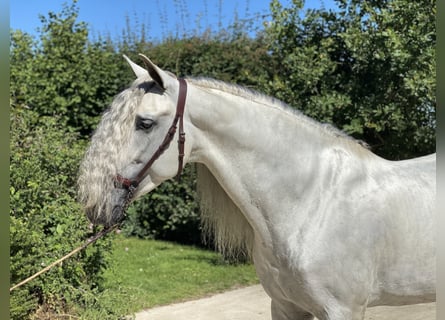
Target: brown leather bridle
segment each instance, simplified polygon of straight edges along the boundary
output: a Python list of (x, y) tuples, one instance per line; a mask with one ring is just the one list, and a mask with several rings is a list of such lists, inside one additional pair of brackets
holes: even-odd
[(156, 151), (145, 165), (139, 172), (135, 178), (131, 179), (123, 177), (119, 174), (115, 177), (115, 187), (129, 190), (125, 206), (127, 206), (131, 200), (134, 192), (137, 188), (142, 180), (143, 180), (146, 173), (157, 159), (162, 155), (165, 150), (167, 150), (176, 133), (178, 123), (179, 121), (179, 130), (178, 149), (179, 153), (178, 158), (178, 168), (176, 178), (179, 182), (183, 166), (185, 140), (185, 136), (183, 120), (185, 106), (187, 93), (187, 83), (185, 79), (179, 78), (179, 91), (175, 117), (163, 141)]

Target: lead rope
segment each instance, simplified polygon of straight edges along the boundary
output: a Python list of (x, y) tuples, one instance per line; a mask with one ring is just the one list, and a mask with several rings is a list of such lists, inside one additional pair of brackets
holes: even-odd
[(134, 194), (137, 188), (133, 185), (130, 185), (128, 188), (128, 190), (123, 207), (123, 211), (124, 215), (125, 215), (128, 208), (132, 201), (133, 197)]
[(100, 238), (104, 236), (117, 228), (121, 224), (116, 224), (114, 225), (103, 229), (95, 235), (91, 237), (80, 246), (61, 258), (55, 261), (43, 269), (31, 276), (10, 288), (10, 292), (36, 278), (40, 275), (48, 271), (58, 264), (62, 262), (75, 254), (80, 251), (84, 249), (91, 244), (95, 242)]

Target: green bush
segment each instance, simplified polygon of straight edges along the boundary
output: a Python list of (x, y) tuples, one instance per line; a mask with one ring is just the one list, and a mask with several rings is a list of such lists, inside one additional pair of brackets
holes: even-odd
[(185, 244), (200, 244), (201, 240), (199, 208), (196, 192), (196, 174), (193, 165), (187, 165), (184, 170), (180, 182), (174, 181), (167, 181), (162, 184), (154, 191), (146, 195), (132, 204), (128, 209), (127, 214), (127, 218), (123, 227), (124, 234), (151, 239), (160, 239), (179, 242)]
[(259, 37), (254, 39), (248, 37), (243, 33), (235, 32), (231, 35), (221, 31), (221, 34), (209, 38), (203, 37), (194, 37), (186, 39), (170, 39), (161, 44), (147, 50), (147, 54), (160, 66), (175, 73), (179, 76), (209, 77), (228, 82), (243, 85), (254, 89), (258, 89), (262, 83), (266, 81), (271, 70), (269, 66), (271, 62), (271, 58), (267, 51), (267, 48), (263, 38)]
[(10, 70), (10, 92), (15, 101), (30, 106), (41, 115), (58, 116), (60, 121), (77, 130), (84, 135), (90, 134), (97, 124), (99, 116), (103, 110), (111, 101), (114, 95), (129, 83), (122, 73), (123, 60), (121, 55), (116, 53), (112, 43), (105, 41), (90, 42), (88, 38), (88, 29), (86, 23), (77, 21), (78, 15), (78, 9), (75, 1), (70, 5), (65, 4), (60, 13), (49, 12), (47, 16), (41, 16), (40, 36), (38, 41), (34, 41), (30, 36), (18, 30), (11, 31)]
[[(75, 184), (78, 166), (85, 144), (77, 141), (78, 135), (65, 129), (57, 117), (42, 117), (28, 108), (12, 106), (10, 117), (11, 128), (10, 145), (10, 283), (15, 284), (35, 273), (72, 250), (93, 234), (86, 218), (75, 199)], [(84, 307), (95, 291), (100, 289), (102, 270), (106, 264), (106, 256), (109, 246), (109, 240), (100, 240), (97, 244), (69, 259), (37, 278), (13, 291), (10, 297), (10, 313), (12, 319), (24, 319), (41, 305), (48, 312), (58, 312)]]
[(302, 16), (303, 0), (294, 0), (288, 8), (283, 7), (278, 0), (272, 0), (271, 5), (272, 18), (266, 29), (267, 43), (275, 65), (275, 74), (271, 82), (264, 88), (266, 92), (279, 98), (319, 121), (332, 123), (349, 134), (368, 143), (374, 152), (386, 158), (397, 160), (419, 156), (435, 152), (436, 106), (435, 52), (436, 40), (435, 18), (436, 2), (431, 0), (414, 1), (402, 0), (380, 1), (337, 0), (338, 10), (311, 10)]

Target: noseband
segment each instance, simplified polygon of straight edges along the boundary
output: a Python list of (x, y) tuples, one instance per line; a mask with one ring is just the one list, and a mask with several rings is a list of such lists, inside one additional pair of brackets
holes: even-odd
[(135, 178), (131, 179), (125, 178), (118, 174), (115, 178), (115, 187), (125, 189), (129, 191), (127, 198), (126, 205), (130, 202), (134, 192), (137, 188), (148, 170), (158, 158), (162, 155), (165, 150), (167, 150), (176, 133), (178, 123), (179, 121), (179, 130), (178, 149), (179, 153), (178, 158), (178, 168), (176, 178), (179, 182), (183, 166), (184, 151), (185, 139), (185, 135), (183, 123), (183, 118), (187, 93), (187, 82), (181, 78), (179, 80), (179, 91), (175, 117), (163, 141), (154, 154), (140, 171)]

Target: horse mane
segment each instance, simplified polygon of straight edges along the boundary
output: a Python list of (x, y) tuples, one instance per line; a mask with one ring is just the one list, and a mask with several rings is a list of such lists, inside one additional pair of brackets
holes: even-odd
[(201, 219), (202, 226), (205, 239), (213, 241), (217, 250), (222, 253), (224, 257), (236, 260), (250, 258), (253, 246), (254, 234), (251, 226), (243, 214), (237, 206), (222, 187), (214, 176), (204, 164), (197, 163), (197, 188), (200, 201)]
[(270, 107), (280, 109), (285, 113), (292, 116), (301, 123), (314, 128), (336, 140), (340, 139), (346, 145), (357, 147), (357, 151), (362, 152), (369, 149), (369, 147), (364, 141), (356, 139), (335, 127), (334, 125), (327, 123), (322, 123), (311, 118), (305, 115), (299, 110), (290, 106), (282, 101), (275, 98), (243, 86), (209, 78), (201, 77), (196, 78), (186, 78), (190, 83), (205, 89), (214, 89), (238, 96), (261, 104)]

